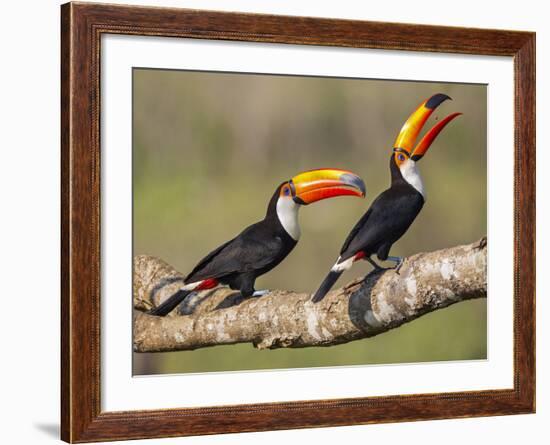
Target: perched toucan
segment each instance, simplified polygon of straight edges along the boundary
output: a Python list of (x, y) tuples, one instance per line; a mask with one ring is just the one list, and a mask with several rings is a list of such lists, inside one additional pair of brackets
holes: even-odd
[(404, 124), (395, 142), (390, 160), (391, 182), (390, 188), (381, 193), (373, 202), (367, 211), (354, 227), (343, 244), (338, 259), (312, 298), (314, 302), (321, 301), (343, 272), (349, 269), (356, 260), (364, 259), (370, 262), (377, 269), (381, 268), (371, 257), (374, 253), (382, 261), (388, 260), (396, 262), (397, 271), (402, 264), (403, 258), (388, 256), (391, 247), (407, 230), (423, 207), (426, 198), (422, 181), (416, 164), (424, 155), (441, 130), (452, 120), (462, 113), (454, 113), (437, 123), (420, 141), (414, 148), (414, 144), (423, 126), (432, 113), (439, 105), (450, 97), (444, 94), (436, 94), (421, 103)]
[(278, 186), (269, 203), (265, 218), (243, 230), (239, 235), (214, 250), (201, 260), (185, 279), (184, 285), (180, 290), (149, 312), (153, 315), (164, 316), (173, 310), (192, 292), (213, 288), (219, 285), (227, 285), (232, 289), (239, 290), (243, 297), (256, 296), (267, 292), (255, 292), (254, 284), (257, 277), (266, 273), (278, 265), (294, 248), (300, 237), (300, 229), (298, 221), (298, 212), (300, 207), (323, 199), (345, 195), (364, 197), (366, 192), (364, 181), (352, 172), (338, 169), (319, 169), (301, 173)]

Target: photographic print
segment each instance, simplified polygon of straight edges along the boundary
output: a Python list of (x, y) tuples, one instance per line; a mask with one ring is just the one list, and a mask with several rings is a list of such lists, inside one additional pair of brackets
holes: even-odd
[(118, 5), (69, 3), (61, 7), (61, 438), (68, 442), (90, 442), (531, 413), (535, 410), (535, 34), (530, 32)]
[(133, 214), (135, 331), (134, 336), (133, 375), (141, 375), (366, 365), (487, 359), (486, 279), (487, 185), (487, 85), (133, 68)]

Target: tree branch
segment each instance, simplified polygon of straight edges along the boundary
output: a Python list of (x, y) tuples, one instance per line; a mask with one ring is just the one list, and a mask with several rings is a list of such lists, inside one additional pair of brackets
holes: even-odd
[(134, 351), (141, 352), (191, 350), (208, 346), (241, 343), (252, 343), (259, 349), (287, 347), (330, 346), (376, 335), (415, 319), (427, 313), (461, 301), (476, 298), (486, 298), (486, 264), (487, 258), (486, 237), (475, 243), (412, 256), (406, 259), (398, 274), (395, 270), (373, 271), (362, 279), (355, 280), (343, 287), (332, 291), (317, 305), (310, 301), (311, 295), (276, 289), (263, 297), (244, 299), (237, 292), (224, 288), (201, 292), (188, 299), (180, 309), (165, 317), (151, 316), (143, 313), (170, 296), (182, 285), (183, 276), (160, 259), (145, 255), (134, 257)]

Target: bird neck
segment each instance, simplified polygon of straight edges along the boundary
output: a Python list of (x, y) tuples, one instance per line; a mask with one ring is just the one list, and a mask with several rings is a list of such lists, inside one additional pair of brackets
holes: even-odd
[(276, 209), (277, 217), (283, 228), (295, 241), (299, 240), (301, 233), (298, 218), (298, 216), (300, 205), (295, 203), (292, 198), (287, 198), (283, 197), (278, 199)]
[(401, 164), (401, 168), (397, 166), (393, 154), (390, 161), (391, 181), (391, 187), (398, 187), (404, 185), (410, 186), (420, 193), (425, 201), (426, 197), (423, 182), (415, 162), (409, 159)]
[(269, 203), (266, 215), (264, 221), (273, 221), (277, 223), (276, 225), (287, 234), (295, 241), (299, 240), (301, 233), (298, 218), (298, 216), (300, 205), (294, 202), (291, 197), (280, 197), (280, 191), (281, 185), (276, 190)]

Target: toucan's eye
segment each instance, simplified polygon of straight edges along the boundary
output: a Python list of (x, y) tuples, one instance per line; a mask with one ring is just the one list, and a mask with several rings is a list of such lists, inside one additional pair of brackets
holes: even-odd
[(285, 187), (284, 190), (284, 195), (288, 196), (289, 194), (290, 196), (290, 189), (287, 187)]
[(404, 159), (406, 159), (404, 154), (400, 153), (399, 155), (398, 153), (398, 160), (402, 162), (406, 160)]

